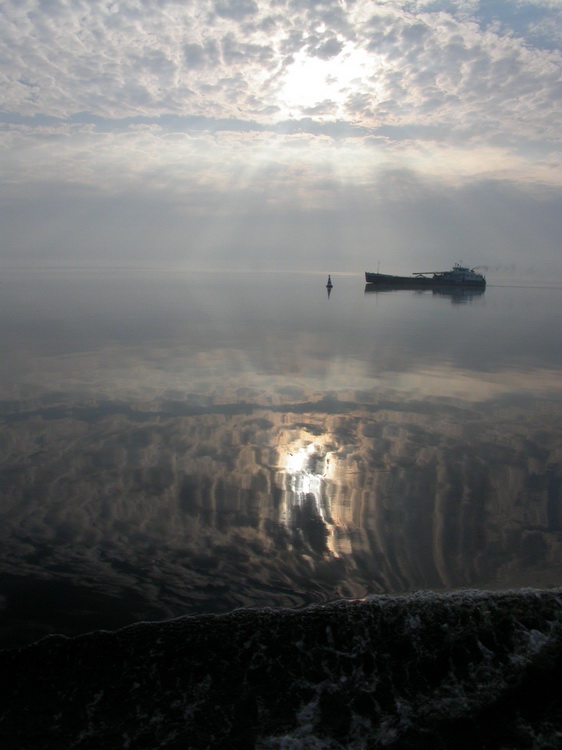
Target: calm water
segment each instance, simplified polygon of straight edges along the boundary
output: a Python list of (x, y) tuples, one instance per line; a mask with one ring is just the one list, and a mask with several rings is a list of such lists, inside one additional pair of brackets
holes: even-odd
[(96, 628), (112, 629), (131, 622), (252, 606), (292, 607), (340, 598), (428, 589), (550, 587), (562, 584), (562, 348), (560, 344), (562, 290), (488, 286), (485, 292), (457, 297), (425, 291), (367, 292), (361, 275), (336, 277), (330, 298), (323, 277), (261, 274), (155, 276), (116, 274), (13, 275), (2, 280), (0, 294), (1, 493), (0, 595), (2, 644), (24, 643), (51, 632), (73, 634)]

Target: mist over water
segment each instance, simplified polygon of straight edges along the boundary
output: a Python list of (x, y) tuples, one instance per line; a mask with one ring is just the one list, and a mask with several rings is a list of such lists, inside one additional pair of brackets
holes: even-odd
[(1, 280), (0, 303), (2, 490), (0, 573), (2, 645), (24, 644), (49, 633), (75, 634), (96, 628), (111, 629), (141, 620), (228, 611), (238, 607), (295, 607), (342, 598), (432, 589), (553, 587), (561, 585), (562, 389), (559, 332), (562, 290), (487, 286), (486, 292), (454, 295), (424, 291), (366, 291), (362, 275), (331, 276), (335, 286), (328, 297), (323, 276), (284, 274), (111, 275), (84, 273), (43, 276), (21, 275)]

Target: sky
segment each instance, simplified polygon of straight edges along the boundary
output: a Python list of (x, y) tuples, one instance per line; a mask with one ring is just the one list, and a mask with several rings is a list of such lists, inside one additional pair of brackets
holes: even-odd
[(388, 273), (440, 269), (458, 261), (487, 269), (488, 280), (507, 276), (562, 284), (562, 0), (12, 0), (0, 0), (0, 268), (142, 267), (150, 269), (300, 271), (355, 273), (378, 269)]

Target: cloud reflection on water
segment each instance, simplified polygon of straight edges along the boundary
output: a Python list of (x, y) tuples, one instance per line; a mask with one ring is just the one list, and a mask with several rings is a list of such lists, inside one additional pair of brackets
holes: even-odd
[[(37, 629), (78, 632), (86, 622), (109, 627), (131, 620), (254, 605), (294, 606), (336, 597), (422, 588), (537, 586), (559, 585), (561, 571), (561, 518), (560, 389), (555, 352), (518, 367), (500, 353), (484, 372), (454, 361), (455, 352), (428, 365), (423, 346), (417, 363), (407, 332), (384, 345), (384, 328), (393, 316), (383, 309), (373, 336), (379, 366), (373, 370), (367, 322), (356, 309), (321, 320), (301, 311), (275, 312), (274, 325), (255, 326), (246, 338), (248, 322), (223, 332), (207, 325), (208, 337), (185, 335), (112, 342), (115, 332), (81, 340), (66, 316), (72, 343), (61, 334), (56, 352), (19, 336), (2, 383), (3, 509), (1, 572), (4, 581), (59, 587), (50, 615), (35, 611)], [(61, 600), (89, 591), (89, 620), (74, 608), (61, 619)], [(6, 585), (6, 621), (11, 628), (19, 616), (13, 587)], [(432, 310), (427, 325), (439, 339)], [(470, 334), (460, 317), (456, 335)], [(358, 332), (350, 336), (356, 316)]]
[[(117, 597), (134, 590), (163, 616), (202, 609), (225, 609), (250, 603), (294, 605), (326, 596), (361, 596), (371, 592), (431, 587), (555, 585), (560, 574), (560, 457), (557, 419), (546, 409), (531, 430), (520, 407), (507, 403), (482, 419), (474, 409), (460, 421), (458, 407), (441, 407), (439, 417), (424, 405), (413, 402), (407, 408), (402, 404), (343, 413), (272, 411), (258, 407), (248, 414), (219, 413), (176, 417), (157, 412), (124, 414), (116, 404), (115, 413), (23, 416), (9, 423), (5, 467), (3, 570), (31, 577), (55, 577)], [(309, 466), (286, 463), (303, 445)]]

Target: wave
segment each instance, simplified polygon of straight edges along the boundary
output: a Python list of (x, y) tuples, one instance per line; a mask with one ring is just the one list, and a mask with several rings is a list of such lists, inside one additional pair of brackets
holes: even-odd
[(23, 648), (0, 652), (2, 708), (0, 723), (0, 741), (6, 750), (114, 749), (145, 750), (166, 749), (359, 750), (375, 748), (520, 750), (562, 748), (562, 589), (497, 592), (464, 591), (446, 594), (420, 592), (405, 596), (376, 596), (360, 601), (341, 601), (300, 610), (240, 609), (225, 615), (202, 615), (152, 623), (139, 623), (115, 632), (97, 631), (73, 638), (50, 636)]

